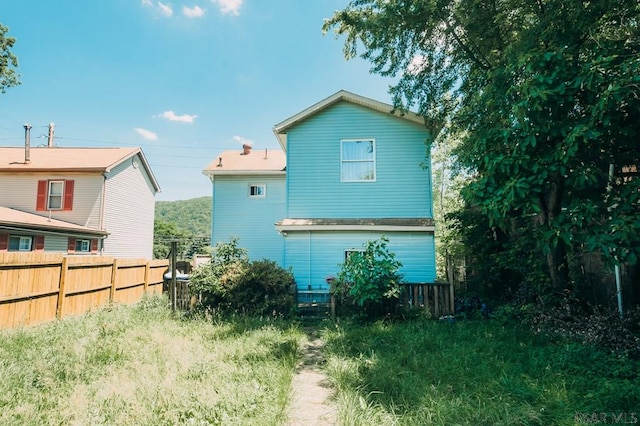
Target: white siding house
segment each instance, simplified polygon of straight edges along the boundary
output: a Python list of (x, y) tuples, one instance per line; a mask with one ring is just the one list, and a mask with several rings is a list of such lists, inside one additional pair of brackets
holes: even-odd
[[(33, 235), (31, 250), (98, 253), (123, 258), (151, 258), (153, 247), (153, 227), (155, 203), (155, 194), (160, 190), (141, 148), (65, 148), (55, 147), (31, 148), (28, 152), (22, 147), (0, 147), (0, 207), (8, 208), (0, 211), (0, 251), (15, 249), (16, 241), (23, 241), (21, 250), (27, 251), (28, 236)], [(33, 216), (47, 218), (48, 222), (29, 227), (27, 223), (31, 220), (38, 222)], [(25, 224), (21, 229), (15, 218), (21, 213)], [(53, 220), (57, 226), (50, 226)]]

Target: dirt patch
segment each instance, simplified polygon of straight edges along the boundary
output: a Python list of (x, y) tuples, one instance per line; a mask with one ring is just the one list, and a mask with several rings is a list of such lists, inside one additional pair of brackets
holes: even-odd
[(307, 329), (307, 340), (304, 346), (302, 359), (293, 378), (292, 385), (292, 393), (293, 399), (290, 407), (289, 426), (328, 426), (337, 424), (337, 410), (331, 400), (332, 394), (327, 378), (319, 367), (325, 362), (321, 351), (323, 343), (314, 329)]

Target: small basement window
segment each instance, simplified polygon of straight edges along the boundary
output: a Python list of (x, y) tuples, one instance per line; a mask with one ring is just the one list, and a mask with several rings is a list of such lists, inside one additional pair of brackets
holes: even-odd
[(82, 239), (77, 239), (75, 242), (75, 251), (78, 252), (90, 252), (90, 248), (91, 244), (90, 245), (90, 240)]
[(266, 197), (266, 184), (254, 184), (249, 186), (249, 197), (252, 198), (262, 198)]
[(32, 237), (28, 236), (9, 236), (9, 245), (8, 250), (11, 251), (22, 251), (20, 252), (32, 251), (33, 241)]

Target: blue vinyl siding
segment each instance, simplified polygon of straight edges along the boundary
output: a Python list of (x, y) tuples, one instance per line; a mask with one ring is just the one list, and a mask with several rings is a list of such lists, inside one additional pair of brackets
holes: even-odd
[[(379, 238), (382, 234), (370, 232), (346, 232), (324, 231), (322, 232), (289, 232), (286, 238), (285, 259), (284, 266), (292, 268), (299, 291), (318, 290), (328, 290), (328, 285), (325, 280), (327, 276), (336, 276), (344, 259), (345, 250), (361, 249), (367, 241)], [(435, 282), (435, 252), (433, 234), (429, 233), (395, 232), (389, 232), (384, 234), (389, 240), (388, 248), (403, 265), (400, 271), (403, 275), (403, 282)]]
[[(283, 238), (276, 230), (274, 224), (285, 216), (285, 175), (279, 176), (215, 176), (213, 183), (212, 242), (213, 247), (217, 242), (228, 242), (233, 235), (238, 237), (240, 246), (248, 250), (250, 259), (255, 260), (266, 258), (282, 265), (283, 259), (284, 242)], [(266, 184), (266, 197), (249, 197), (249, 188), (251, 184), (256, 185)]]
[[(422, 166), (430, 163), (426, 141), (428, 134), (424, 126), (416, 124), (347, 102), (340, 102), (312, 116), (291, 128), (287, 135), (287, 218), (319, 218), (432, 217), (432, 204), (430, 170)], [(375, 139), (376, 161), (376, 171), (375, 182), (341, 182), (341, 168), (340, 151), (341, 141), (347, 139)]]

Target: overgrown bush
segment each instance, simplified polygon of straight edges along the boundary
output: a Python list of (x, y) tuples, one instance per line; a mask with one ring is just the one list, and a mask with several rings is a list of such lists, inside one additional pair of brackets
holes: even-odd
[(264, 260), (250, 262), (247, 253), (246, 249), (240, 247), (237, 237), (232, 237), (228, 243), (219, 243), (213, 248), (211, 262), (196, 269), (190, 278), (190, 287), (192, 295), (199, 296), (200, 307), (206, 310), (214, 310), (218, 312), (239, 312), (251, 315), (267, 315), (290, 316), (294, 310), (295, 304), (293, 289), (294, 281), (292, 273), (278, 266), (275, 262)]
[(257, 315), (282, 316), (287, 317), (292, 315), (295, 309), (294, 278), (291, 272), (282, 268), (272, 261), (264, 259), (249, 263), (246, 269), (238, 276), (228, 294), (228, 304), (234, 309), (248, 314)]
[(388, 313), (396, 303), (401, 290), (400, 285), (402, 275), (398, 272), (402, 265), (387, 247), (388, 239), (383, 236), (377, 240), (371, 240), (365, 243), (362, 251), (355, 251), (350, 254), (342, 265), (335, 281), (335, 293), (348, 310), (349, 305), (355, 313), (359, 309), (369, 316), (375, 316)]

